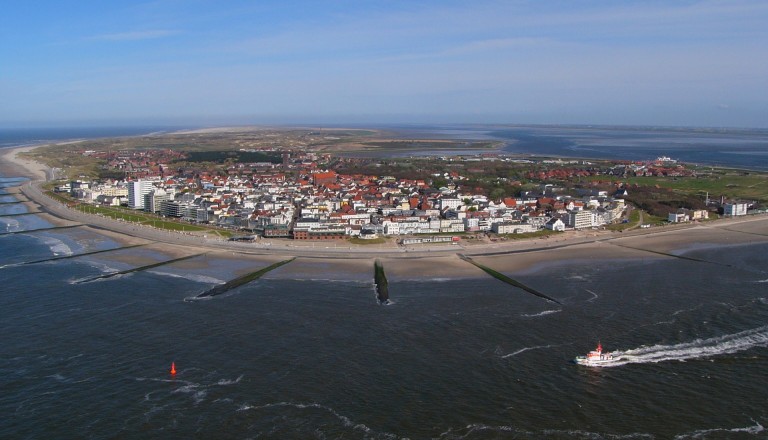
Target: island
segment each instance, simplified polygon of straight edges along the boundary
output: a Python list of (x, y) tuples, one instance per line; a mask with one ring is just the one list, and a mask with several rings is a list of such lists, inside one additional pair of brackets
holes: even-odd
[(24, 174), (34, 179), (19, 188), (19, 196), (39, 206), (39, 212), (60, 227), (92, 227), (127, 244), (164, 243), (178, 247), (163, 247), (172, 262), (211, 250), (236, 252), (239, 258), (252, 258), (263, 267), (274, 267), (286, 277), (310, 277), (334, 267), (338, 274), (370, 277), (373, 268), (395, 280), (418, 276), (459, 278), (489, 275), (544, 298), (549, 297), (504, 275), (564, 259), (591, 258), (608, 261), (618, 258), (680, 258), (676, 251), (691, 244), (745, 243), (768, 237), (765, 209), (767, 176), (762, 173), (689, 165), (664, 156), (640, 162), (510, 155), (500, 151), (498, 143), (483, 140), (405, 139), (379, 130), (238, 128), (179, 132), (171, 134), (71, 142), (9, 150), (3, 154), (4, 175)]

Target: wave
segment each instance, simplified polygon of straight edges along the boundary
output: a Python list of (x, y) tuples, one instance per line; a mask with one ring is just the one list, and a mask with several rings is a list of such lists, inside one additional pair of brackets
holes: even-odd
[(184, 385), (171, 392), (174, 393), (178, 393), (191, 394), (194, 402), (196, 405), (203, 402), (207, 394), (207, 390), (204, 388), (201, 389), (200, 384), (190, 384)]
[(727, 433), (744, 433), (752, 435), (756, 435), (766, 430), (759, 422), (752, 420), (756, 425), (739, 428), (718, 428), (695, 431), (695, 432), (678, 435), (674, 437), (676, 440), (691, 439), (709, 438), (710, 434), (719, 433), (725, 433), (728, 437)]
[(207, 276), (203, 275), (185, 274), (180, 274), (168, 272), (150, 270), (148, 272), (156, 275), (187, 279), (193, 281), (206, 284), (225, 284), (226, 282), (217, 278)]
[(539, 317), (551, 314), (558, 313), (562, 311), (563, 310), (560, 309), (556, 310), (546, 310), (538, 313), (532, 314), (521, 314), (520, 316), (528, 318)]
[(221, 379), (215, 384), (222, 386), (235, 384), (239, 383), (242, 379), (244, 375), (241, 375), (237, 377), (239, 378), (233, 380), (229, 379)]
[(629, 364), (655, 363), (673, 360), (682, 361), (705, 358), (735, 353), (757, 347), (763, 347), (768, 346), (768, 325), (758, 328), (724, 336), (705, 339), (697, 339), (691, 342), (669, 345), (657, 345), (622, 351), (613, 352), (614, 356), (621, 356), (618, 360), (605, 367), (611, 367)]
[(450, 430), (442, 433), (436, 438), (443, 439), (458, 440), (476, 438), (486, 438), (486, 433), (490, 432), (493, 437), (509, 438), (560, 438), (597, 440), (604, 439), (652, 439), (655, 435), (644, 433), (616, 434), (604, 434), (597, 432), (575, 430), (543, 429), (539, 431), (533, 431), (505, 425), (495, 426), (477, 423), (479, 424), (470, 424), (463, 428), (456, 430)]
[(332, 408), (316, 403), (308, 403), (310, 404), (287, 402), (280, 402), (254, 406), (245, 404), (238, 407), (237, 412), (286, 407), (291, 408), (304, 410), (309, 409), (318, 409), (331, 415), (341, 422), (343, 426), (353, 430), (362, 432), (367, 435), (384, 436), (384, 438), (397, 438), (395, 435), (375, 432), (369, 427), (364, 424), (355, 422), (345, 416), (338, 413)]
[(509, 354), (502, 356), (502, 358), (506, 358), (513, 357), (524, 352), (531, 350), (543, 348), (550, 348), (554, 346), (555, 345), (545, 345), (541, 346), (538, 346), (526, 347)]
[(49, 247), (54, 256), (68, 255), (72, 255), (73, 253), (72, 249), (66, 244), (62, 240), (51, 237), (41, 237), (42, 242)]
[(0, 223), (5, 224), (6, 233), (7, 232), (19, 232), (20, 224), (17, 220), (13, 219), (0, 218)]

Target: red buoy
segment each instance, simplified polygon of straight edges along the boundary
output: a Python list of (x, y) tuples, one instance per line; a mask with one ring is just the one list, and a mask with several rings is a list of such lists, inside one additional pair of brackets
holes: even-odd
[(171, 369), (170, 368), (170, 373), (171, 375), (175, 375), (177, 372), (175, 366), (175, 362), (172, 362)]

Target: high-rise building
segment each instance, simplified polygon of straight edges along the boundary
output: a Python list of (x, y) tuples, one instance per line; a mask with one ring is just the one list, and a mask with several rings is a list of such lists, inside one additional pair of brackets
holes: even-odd
[(158, 188), (153, 190), (144, 196), (144, 210), (150, 212), (156, 213), (161, 211), (162, 202), (170, 200), (168, 194), (162, 189)]
[(144, 196), (149, 193), (154, 189), (153, 185), (151, 181), (139, 179), (140, 180), (129, 182), (128, 189), (128, 197), (129, 207), (135, 209), (143, 209), (145, 200)]

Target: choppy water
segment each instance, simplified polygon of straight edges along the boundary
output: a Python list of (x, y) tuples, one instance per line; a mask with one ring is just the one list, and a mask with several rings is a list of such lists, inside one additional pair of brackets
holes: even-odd
[[(768, 244), (757, 244), (690, 251), (686, 255), (732, 266), (666, 258), (596, 264), (582, 261), (516, 274), (517, 278), (564, 303), (550, 303), (489, 278), (389, 282), (393, 306), (377, 305), (371, 280), (306, 281), (263, 278), (220, 297), (192, 302), (184, 300), (230, 277), (229, 263), (202, 258), (193, 277), (173, 265), (83, 284), (76, 282), (125, 267), (109, 253), (31, 265), (22, 262), (120, 247), (111, 239), (75, 228), (0, 235), (0, 415), (0, 438), (368, 438), (454, 439), (559, 438), (766, 438), (768, 415)], [(584, 368), (569, 361), (592, 348), (599, 338), (607, 349), (622, 351), (628, 362), (609, 368)], [(34, 222), (21, 222), (19, 231), (46, 227)], [(179, 373), (173, 377), (167, 371), (174, 360)], [(145, 249), (119, 250), (141, 256)]]

